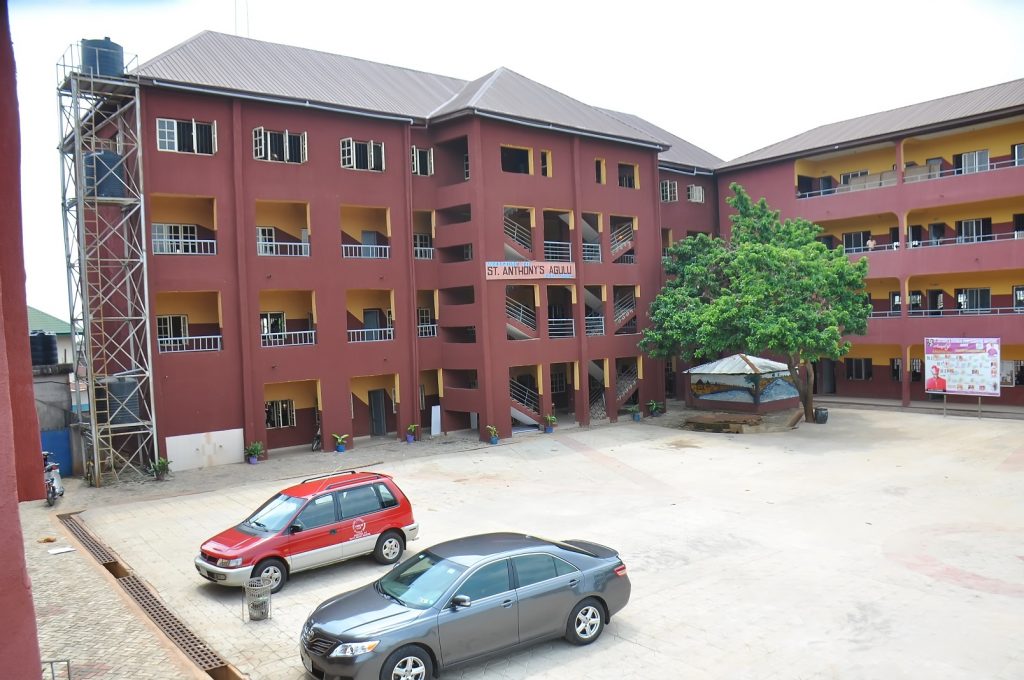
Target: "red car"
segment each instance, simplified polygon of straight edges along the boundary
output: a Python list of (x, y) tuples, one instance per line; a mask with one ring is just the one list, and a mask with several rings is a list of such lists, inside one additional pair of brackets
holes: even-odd
[(194, 564), (199, 574), (212, 582), (229, 586), (242, 586), (250, 578), (262, 576), (271, 579), (275, 593), (284, 586), (290, 574), (371, 553), (381, 564), (394, 564), (401, 556), (407, 543), (418, 538), (419, 525), (414, 520), (411, 504), (389, 475), (379, 473), (348, 471), (310, 478), (275, 495), (244, 521), (204, 542)]

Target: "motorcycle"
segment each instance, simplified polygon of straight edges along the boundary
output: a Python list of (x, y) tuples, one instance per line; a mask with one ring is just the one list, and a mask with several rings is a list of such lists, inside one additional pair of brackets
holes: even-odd
[(49, 461), (50, 452), (42, 452), (44, 467), (44, 480), (46, 491), (46, 501), (49, 506), (53, 506), (57, 498), (64, 496), (64, 489), (60, 473), (60, 467), (58, 463)]

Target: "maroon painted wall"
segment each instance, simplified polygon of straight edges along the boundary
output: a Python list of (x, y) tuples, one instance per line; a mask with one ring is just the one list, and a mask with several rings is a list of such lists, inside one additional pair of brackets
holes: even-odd
[(33, 500), (43, 497), (41, 454), (30, 364), (22, 239), (20, 195), (20, 140), (14, 60), (7, 7), (4, 3), (0, 25), (0, 98), (7, 103), (0, 108), (0, 155), (0, 229), (5, 247), (0, 250), (0, 315), (3, 331), (0, 335), (0, 520), (6, 529), (0, 535), (0, 554), (4, 555), (0, 572), (0, 579), (6, 586), (0, 590), (0, 611), (4, 612), (3, 634), (0, 638), (0, 653), (6, 677), (17, 678), (39, 677), (40, 659), (30, 582), (25, 565), (23, 539), (19, 517), (18, 499)]

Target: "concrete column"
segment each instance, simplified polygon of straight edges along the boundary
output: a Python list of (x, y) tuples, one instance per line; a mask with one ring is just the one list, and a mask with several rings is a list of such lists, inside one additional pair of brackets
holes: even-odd
[(910, 356), (909, 358), (910, 349), (909, 345), (903, 345), (901, 351), (903, 359), (903, 369), (901, 379), (901, 403), (904, 407), (909, 406), (910, 402), (911, 370), (910, 372)]

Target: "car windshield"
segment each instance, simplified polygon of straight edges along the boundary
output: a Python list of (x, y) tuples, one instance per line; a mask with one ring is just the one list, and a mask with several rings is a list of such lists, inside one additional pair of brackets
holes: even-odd
[(295, 498), (282, 494), (278, 494), (267, 501), (254, 513), (242, 523), (264, 531), (277, 532), (285, 528), (304, 503), (303, 499)]
[(377, 582), (378, 588), (383, 592), (408, 607), (419, 609), (426, 609), (434, 605), (467, 568), (452, 561), (441, 558), (429, 551), (423, 551), (399, 565)]

